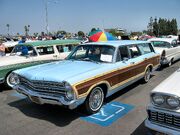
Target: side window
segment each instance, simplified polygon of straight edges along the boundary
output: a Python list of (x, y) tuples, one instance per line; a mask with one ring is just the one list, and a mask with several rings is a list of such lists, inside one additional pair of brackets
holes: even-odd
[(53, 54), (54, 52), (53, 46), (49, 46), (47, 47), (37, 47), (37, 50), (40, 56), (41, 55)]
[(148, 43), (143, 43), (145, 44), (140, 44), (138, 45), (139, 49), (140, 50), (142, 54), (147, 54), (155, 51), (153, 50), (152, 46)]
[(69, 52), (73, 50), (74, 48), (74, 46), (69, 44), (70, 45), (58, 45), (56, 46), (58, 51), (58, 52), (62, 53), (63, 52)]
[(178, 40), (173, 40), (171, 44), (173, 47), (177, 47), (178, 46), (177, 41)]
[(141, 55), (141, 53), (137, 46), (138, 45), (131, 45), (130, 47), (129, 45), (129, 49), (130, 53), (132, 59), (133, 58), (137, 57)]
[(129, 52), (127, 46), (120, 46), (118, 52), (116, 61), (119, 62), (117, 61), (128, 59), (129, 57)]

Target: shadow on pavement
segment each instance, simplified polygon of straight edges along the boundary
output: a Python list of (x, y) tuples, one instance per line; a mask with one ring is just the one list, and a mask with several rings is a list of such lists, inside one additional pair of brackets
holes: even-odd
[[(74, 120), (80, 117), (80, 113), (76, 113), (77, 109), (73, 110), (70, 110), (66, 108), (60, 107), (62, 106), (53, 105), (43, 104), (45, 105), (40, 105), (33, 103), (27, 98), (26, 99), (22, 99), (14, 102), (9, 103), (8, 105), (12, 107), (14, 107), (18, 109), (24, 114), (29, 117), (31, 117), (39, 119), (48, 121), (58, 126), (63, 127), (69, 124)], [(80, 111), (79, 109), (78, 111)]]
[(145, 127), (144, 122), (144, 120), (135, 130), (131, 135), (156, 135), (156, 132), (152, 131)]

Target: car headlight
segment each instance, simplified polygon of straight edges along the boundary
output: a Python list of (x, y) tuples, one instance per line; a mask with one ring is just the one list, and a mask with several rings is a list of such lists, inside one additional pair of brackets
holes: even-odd
[(176, 97), (171, 97), (173, 96), (169, 97), (167, 100), (167, 103), (170, 107), (175, 108), (179, 106), (180, 102), (178, 98)]
[(19, 76), (17, 74), (13, 73), (12, 72), (9, 76), (9, 80), (8, 78), (9, 82), (9, 83), (12, 87), (19, 84), (20, 83)]
[(64, 82), (64, 85), (66, 92), (65, 94), (67, 99), (69, 100), (73, 100), (75, 95), (74, 96), (74, 91), (72, 87), (68, 82)]
[(161, 95), (154, 94), (152, 97), (153, 103), (157, 104), (158, 105), (162, 105), (164, 102), (165, 101), (163, 96)]

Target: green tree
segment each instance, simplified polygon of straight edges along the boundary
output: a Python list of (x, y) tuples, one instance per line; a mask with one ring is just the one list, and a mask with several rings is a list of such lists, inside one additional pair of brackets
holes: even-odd
[(83, 31), (78, 31), (78, 33), (77, 33), (79, 37), (84, 37), (85, 35)]
[(159, 36), (159, 26), (157, 20), (157, 18), (155, 18), (153, 24), (153, 33), (155, 36)]
[(177, 35), (178, 31), (178, 28), (176, 19), (172, 19), (171, 24), (172, 29), (172, 33), (170, 34)]
[(147, 28), (147, 34), (149, 35), (153, 35), (153, 17), (150, 17), (150, 18)]
[(92, 32), (96, 31), (96, 28), (92, 28), (91, 31)]

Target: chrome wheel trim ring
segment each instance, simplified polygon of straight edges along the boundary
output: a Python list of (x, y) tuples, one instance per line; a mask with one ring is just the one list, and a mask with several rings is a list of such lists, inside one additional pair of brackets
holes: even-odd
[(100, 109), (103, 103), (104, 98), (104, 94), (102, 88), (98, 87), (97, 87), (94, 89), (93, 90), (90, 95), (89, 98), (89, 106), (92, 111), (96, 111)]

